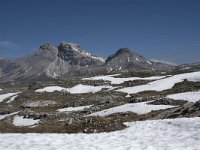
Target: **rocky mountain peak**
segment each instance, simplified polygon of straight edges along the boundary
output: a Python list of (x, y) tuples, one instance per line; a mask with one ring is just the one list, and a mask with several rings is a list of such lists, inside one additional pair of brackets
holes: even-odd
[(125, 53), (129, 54), (133, 54), (133, 53), (130, 49), (126, 48), (123, 48), (119, 49), (116, 53), (116, 55), (127, 54)]
[(39, 51), (56, 51), (58, 49), (52, 45), (48, 43), (45, 43), (43, 44), (39, 47)]
[(79, 46), (79, 44), (73, 43), (61, 42), (59, 46), (58, 45), (59, 55), (61, 58), (66, 57), (63, 55), (67, 55), (69, 58), (69, 56), (72, 57), (76, 57), (83, 58), (81, 57), (92, 59), (93, 61), (96, 60), (94, 61), (99, 61), (103, 63), (106, 61), (101, 57), (97, 56), (85, 51), (84, 49)]
[(39, 49), (36, 53), (36, 55), (39, 55), (45, 58), (55, 59), (56, 55), (57, 57), (58, 51), (57, 47), (54, 46), (48, 43), (46, 43), (42, 44), (39, 48)]
[(122, 59), (120, 58), (125, 57), (126, 60), (126, 57), (132, 57), (133, 53), (130, 49), (126, 48), (122, 48), (120, 49), (114, 54), (110, 56), (106, 59), (106, 63), (110, 62), (111, 60), (118, 59)]
[(79, 45), (75, 43), (70, 43), (72, 42), (69, 43), (65, 42), (61, 42), (59, 46), (58, 45), (59, 49), (61, 49), (67, 51), (73, 51), (81, 53), (85, 52), (84, 51), (84, 49), (79, 46)]
[(101, 57), (92, 54), (86, 51), (77, 44), (65, 42), (61, 42), (58, 46), (54, 46), (48, 43), (42, 44), (36, 52), (31, 55), (19, 58), (12, 62), (8, 61), (3, 61), (5, 60), (0, 61), (0, 79), (3, 81), (7, 81), (19, 79), (26, 79), (28, 80), (34, 77), (37, 79), (43, 79), (47, 77), (56, 79), (61, 78), (61, 79), (66, 77), (75, 76), (89, 75), (93, 74), (94, 75), (103, 73), (109, 73), (146, 70), (169, 70), (173, 69), (172, 66), (165, 64), (152, 62), (127, 48), (122, 48), (112, 55), (107, 58), (106, 61)]

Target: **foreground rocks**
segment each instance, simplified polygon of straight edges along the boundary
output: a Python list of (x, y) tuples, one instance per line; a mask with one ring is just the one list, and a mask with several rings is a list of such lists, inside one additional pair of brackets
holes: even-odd
[[(125, 82), (119, 85), (111, 85), (111, 82), (101, 80), (97, 81), (87, 81), (79, 79), (72, 79), (74, 80), (58, 81), (52, 81), (50, 82), (46, 81), (33, 83), (28, 86), (24, 85), (14, 86), (8, 86), (0, 93), (5, 94), (2, 92), (8, 93), (22, 91), (13, 101), (9, 102), (10, 98), (3, 100), (0, 104), (0, 117), (3, 117), (0, 121), (0, 132), (5, 133), (48, 133), (93, 133), (108, 132), (125, 129), (127, 127), (123, 124), (127, 122), (157, 119), (177, 118), (184, 117), (200, 117), (200, 101), (193, 103), (181, 100), (173, 100), (165, 97), (169, 94), (191, 91), (195, 91), (200, 90), (200, 82), (192, 82), (186, 80), (180, 83), (178, 83), (171, 89), (159, 92), (157, 91), (146, 91), (135, 94), (129, 94), (118, 92), (115, 90), (121, 87), (135, 86), (147, 83), (151, 81), (137, 81)], [(163, 110), (153, 111), (149, 113), (141, 115), (129, 112), (115, 113), (105, 117), (94, 116), (89, 118), (89, 114), (119, 106), (132, 103), (139, 103), (141, 102), (147, 102), (152, 105), (171, 105), (176, 107)], [(113, 87), (111, 90), (105, 89), (95, 93), (75, 94), (71, 94), (67, 92), (61, 91), (39, 93), (34, 90), (50, 86), (72, 87), (79, 84), (96, 86), (103, 85), (109, 85)], [(28, 119), (39, 120), (39, 123), (32, 126), (24, 126), (19, 127), (14, 125), (13, 121), (16, 115), (23, 119)], [(66, 109), (68, 108), (72, 109), (69, 111), (58, 111), (61, 109)], [(84, 107), (86, 106), (91, 106), (86, 108), (78, 110), (77, 107)]]

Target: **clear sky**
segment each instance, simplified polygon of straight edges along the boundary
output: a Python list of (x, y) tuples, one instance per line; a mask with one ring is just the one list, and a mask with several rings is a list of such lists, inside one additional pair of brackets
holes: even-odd
[(56, 45), (63, 41), (79, 43), (85, 49), (90, 52), (106, 57), (122, 47), (127, 47), (150, 59), (154, 59), (163, 60), (179, 64), (200, 61), (200, 0), (0, 0), (0, 56), (5, 56), (11, 58), (29, 54), (36, 50), (41, 44), (47, 42)]

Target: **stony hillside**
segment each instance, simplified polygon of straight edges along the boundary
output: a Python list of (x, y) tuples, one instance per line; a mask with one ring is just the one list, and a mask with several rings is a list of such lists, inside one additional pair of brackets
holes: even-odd
[(200, 97), (200, 71), (188, 73), (172, 75), (156, 74), (156, 76), (152, 74), (137, 76), (133, 76), (128, 73), (99, 76), (84, 78), (79, 78), (62, 81), (35, 82), (27, 86), (21, 84), (15, 85), (0, 85), (0, 132), (6, 133), (11, 132), (25, 133), (29, 132), (50, 133), (80, 133), (109, 132), (126, 128), (125, 122), (158, 119), (176, 118), (185, 117), (200, 117), (199, 103)]

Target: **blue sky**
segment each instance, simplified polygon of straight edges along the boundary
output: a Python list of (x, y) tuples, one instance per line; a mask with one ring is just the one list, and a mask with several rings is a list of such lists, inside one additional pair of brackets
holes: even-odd
[(63, 41), (79, 43), (85, 49), (90, 52), (106, 57), (122, 47), (127, 47), (150, 59), (154, 59), (163, 60), (179, 64), (200, 61), (200, 0), (0, 0), (0, 56), (5, 56), (9, 58), (14, 58), (32, 53), (43, 43), (47, 42), (56, 45)]

